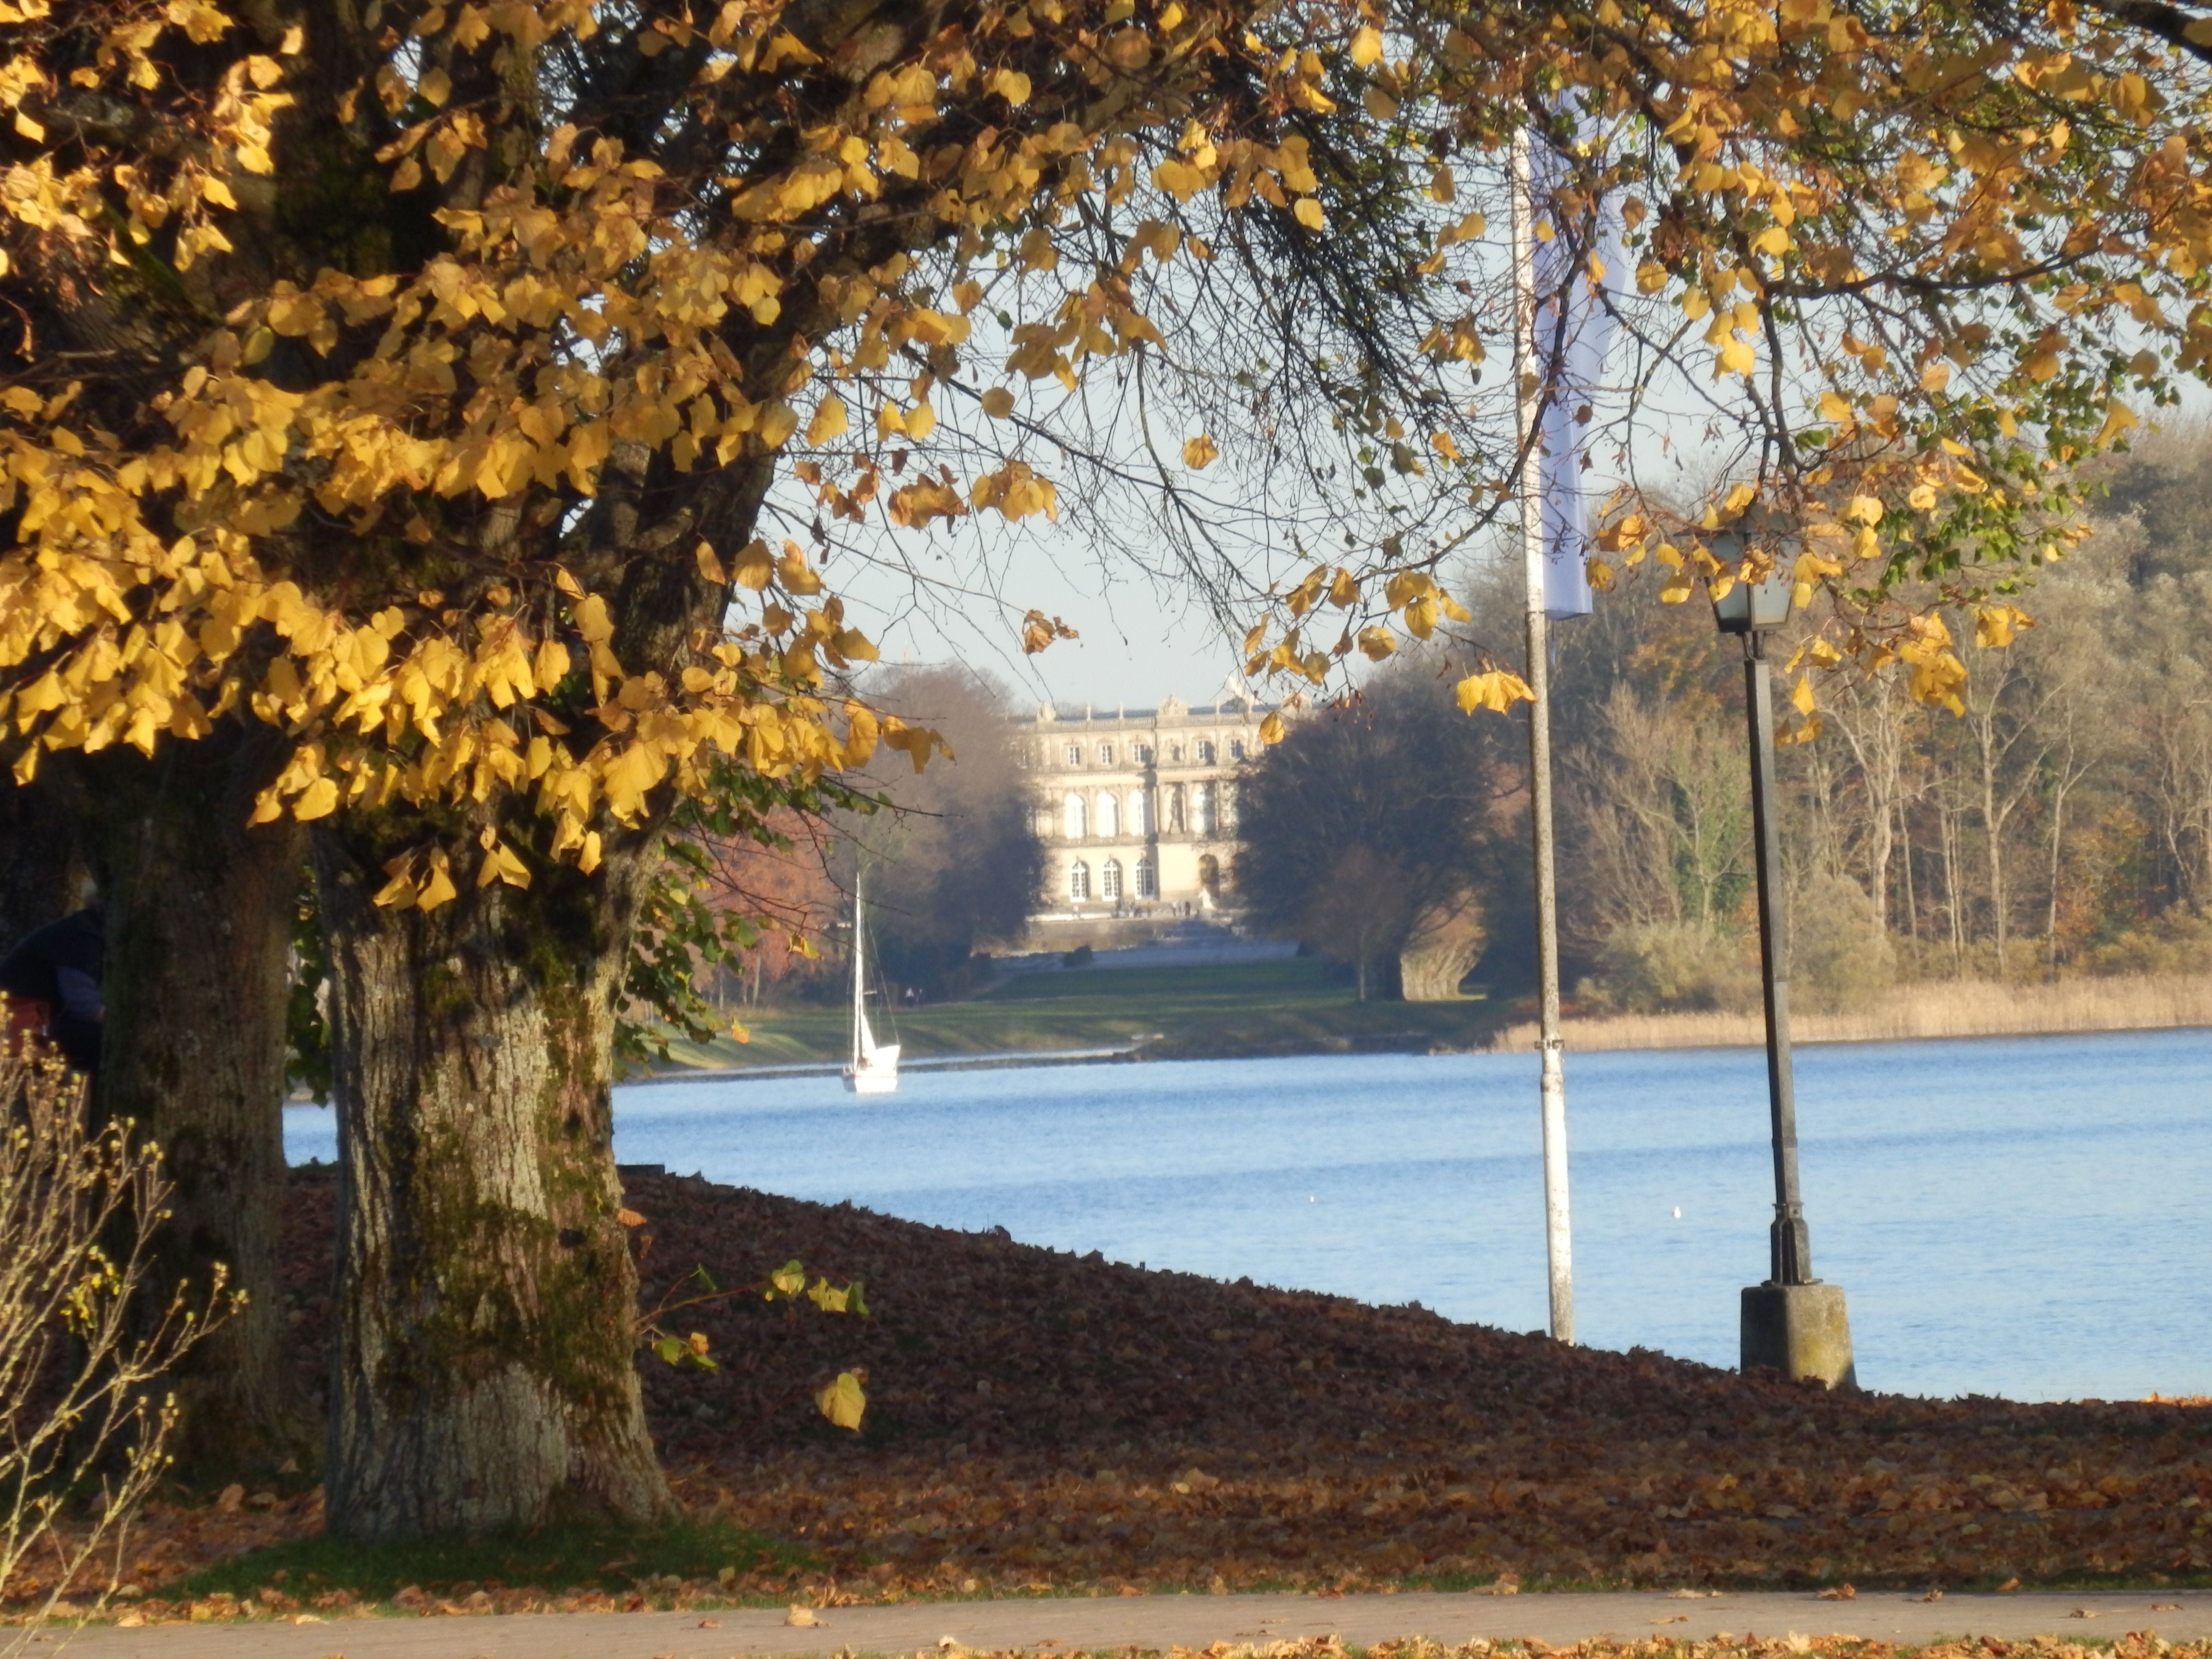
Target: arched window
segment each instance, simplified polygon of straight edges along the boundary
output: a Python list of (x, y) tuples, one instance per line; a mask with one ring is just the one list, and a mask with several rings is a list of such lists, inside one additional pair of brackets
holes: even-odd
[(1109, 859), (1103, 865), (1101, 874), (1101, 897), (1109, 901), (1117, 901), (1121, 897), (1122, 882), (1122, 867), (1118, 860)]
[(1079, 742), (1070, 742), (1066, 746), (1065, 753), (1066, 764), (1070, 766), (1079, 766), (1082, 762), (1082, 747)]
[(1195, 792), (1194, 830), (1200, 835), (1213, 833), (1217, 826), (1217, 787), (1209, 781), (1197, 785)]
[(1085, 801), (1079, 794), (1070, 793), (1065, 798), (1063, 805), (1063, 836), (1070, 841), (1085, 838), (1087, 825), (1087, 815)]
[(1079, 860), (1070, 866), (1068, 884), (1070, 899), (1073, 901), (1083, 901), (1090, 898), (1090, 868), (1086, 862)]
[(1151, 833), (1151, 817), (1149, 806), (1149, 792), (1142, 787), (1129, 792), (1127, 805), (1127, 819), (1129, 833), (1142, 836)]
[(1136, 896), (1141, 899), (1151, 899), (1156, 896), (1156, 882), (1152, 860), (1148, 856), (1139, 858), (1135, 870)]
[(1118, 796), (1110, 792), (1101, 792), (1097, 800), (1097, 833), (1101, 837), (1110, 838), (1120, 834)]
[(1216, 755), (1215, 746), (1212, 739), (1200, 739), (1196, 745), (1196, 760), (1199, 764), (1210, 765), (1215, 763)]

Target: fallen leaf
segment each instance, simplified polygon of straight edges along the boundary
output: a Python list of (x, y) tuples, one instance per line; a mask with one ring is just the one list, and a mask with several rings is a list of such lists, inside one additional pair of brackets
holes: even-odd
[(1945, 1592), (1939, 1587), (1932, 1587), (1924, 1594), (1915, 1599), (1919, 1601), (1930, 1603), (1942, 1601)]
[(1847, 1601), (1856, 1599), (1856, 1593), (1855, 1585), (1848, 1582), (1840, 1585), (1820, 1591), (1815, 1599), (1829, 1601)]
[(1689, 1614), (1677, 1614), (1655, 1619), (1650, 1621), (1652, 1625), (1660, 1626), (1688, 1622)]
[(2152, 1603), (2150, 1610), (2156, 1612), (2182, 1610), (2182, 1604), (2172, 1601)]
[(2075, 1607), (2068, 1616), (2075, 1619), (2089, 1620), (2100, 1616), (2099, 1613), (2082, 1607)]
[(720, 1621), (717, 1619), (709, 1618), (702, 1620), (697, 1627), (702, 1629), (712, 1629), (720, 1628)]
[(814, 1610), (803, 1605), (795, 1604), (789, 1607), (783, 1622), (787, 1626), (805, 1628), (816, 1627), (824, 1622), (818, 1619)]
[(2016, 1577), (2012, 1577), (1998, 1587), (1999, 1592), (2010, 1592), (2017, 1590), (2021, 1586), (2021, 1580)]

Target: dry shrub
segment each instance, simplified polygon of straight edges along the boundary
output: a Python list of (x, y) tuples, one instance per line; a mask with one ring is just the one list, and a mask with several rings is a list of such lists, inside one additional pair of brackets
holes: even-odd
[[(2041, 983), (1926, 981), (1896, 988), (1862, 1006), (1832, 1012), (1799, 1012), (1792, 1021), (1796, 1042), (1909, 1040), (2212, 1026), (2212, 976), (2176, 974), (2081, 978)], [(1565, 1021), (1564, 1034), (1568, 1048), (1585, 1051), (1759, 1045), (1764, 1041), (1763, 1015), (1755, 1011), (1608, 1015)], [(1533, 1024), (1502, 1028), (1490, 1046), (1496, 1052), (1524, 1052), (1536, 1042)]]
[[(206, 1307), (188, 1305), (181, 1292), (164, 1305), (143, 1307), (154, 1231), (167, 1216), (159, 1149), (124, 1121), (88, 1130), (84, 1084), (54, 1057), (27, 1042), (0, 1051), (0, 1601), (33, 1621), (82, 1612), (66, 1595), (88, 1584), (97, 1604), (115, 1589), (115, 1567), (130, 1518), (168, 1465), (163, 1447), (174, 1418), (173, 1397), (160, 1391), (160, 1378), (230, 1304), (218, 1282)], [(4, 1652), (19, 1653), (32, 1637), (27, 1626)]]

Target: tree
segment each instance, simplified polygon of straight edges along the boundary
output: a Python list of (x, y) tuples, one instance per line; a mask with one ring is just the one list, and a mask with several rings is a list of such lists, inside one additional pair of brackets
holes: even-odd
[(1503, 805), (1518, 780), (1499, 750), (1506, 729), (1469, 720), (1456, 707), (1440, 659), (1423, 656), (1374, 679), (1356, 700), (1314, 710), (1290, 724), (1283, 740), (1261, 752), (1240, 781), (1236, 884), (1254, 924), (1279, 936), (1300, 939), (1355, 966), (1364, 1000), (1373, 962), (1404, 950), (1414, 931), (1444, 932), (1455, 915), (1480, 911), (1480, 896), (1495, 885), (1508, 828)]
[(1036, 904), (1045, 865), (1027, 783), (1015, 757), (1004, 689), (959, 668), (898, 668), (871, 680), (868, 700), (944, 735), (955, 758), (921, 774), (884, 780), (881, 789), (890, 810), (842, 822), (849, 849), (839, 863), (866, 879), (871, 926), (885, 972), (895, 982), (941, 991), (962, 984), (972, 955), (983, 947), (1019, 938)]
[[(345, 1218), (329, 1512), (338, 1532), (372, 1537), (538, 1518), (556, 1507), (646, 1516), (667, 1507), (636, 1401), (629, 1255), (610, 1152), (607, 1066), (627, 940), (650, 906), (671, 803), (708, 787), (716, 752), (793, 793), (889, 745), (924, 761), (933, 739), (823, 689), (823, 675), (872, 654), (798, 544), (755, 534), (780, 477), (830, 523), (882, 514), (908, 532), (986, 510), (1015, 521), (1058, 503), (1023, 447), (1085, 412), (961, 374), (978, 307), (1020, 382), (1077, 392), (1089, 366), (1161, 337), (1134, 295), (1212, 250), (1132, 204), (1224, 198), (1240, 258), (1316, 236), (1319, 180), (1284, 112), (1328, 106), (1301, 17), (1250, 35), (1237, 7), (1174, 8), (1119, 26), (1045, 10), (799, 4), (696, 24), (684, 12), (412, 7), (374, 17), (305, 0), (234, 20), (206, 4), (145, 20), (115, 0), (27, 18), (4, 82), (27, 188), (7, 194), (7, 297), (30, 331), (6, 362), (0, 641), (19, 779), (57, 751), (209, 740), (226, 722), (279, 732), (283, 761), (252, 817), (309, 823), (329, 962)], [(1328, 315), (1367, 318), (1381, 289), (1365, 283)], [(913, 451), (963, 465), (905, 474)]]

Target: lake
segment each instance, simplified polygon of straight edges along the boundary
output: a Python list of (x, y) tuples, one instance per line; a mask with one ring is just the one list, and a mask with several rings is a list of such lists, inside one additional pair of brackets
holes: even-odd
[[(856, 1100), (833, 1077), (627, 1086), (617, 1094), (617, 1157), (806, 1199), (852, 1201), (893, 1215), (1194, 1273), (1426, 1306), (1455, 1319), (1535, 1330), (1546, 1308), (1534, 1056), (1352, 1055), (909, 1073), (894, 1097)], [(2212, 1393), (2212, 1031), (1811, 1047), (1797, 1053), (1801, 1152), (1815, 1273), (1846, 1286), (1861, 1381), (1884, 1391), (2039, 1399)], [(1772, 1197), (1763, 1054), (1744, 1048), (1567, 1056), (1577, 1334), (1589, 1346), (1650, 1348), (1726, 1366), (1736, 1362), (1738, 1288), (1765, 1275)], [(335, 1152), (330, 1113), (290, 1108), (287, 1149), (295, 1161)]]

